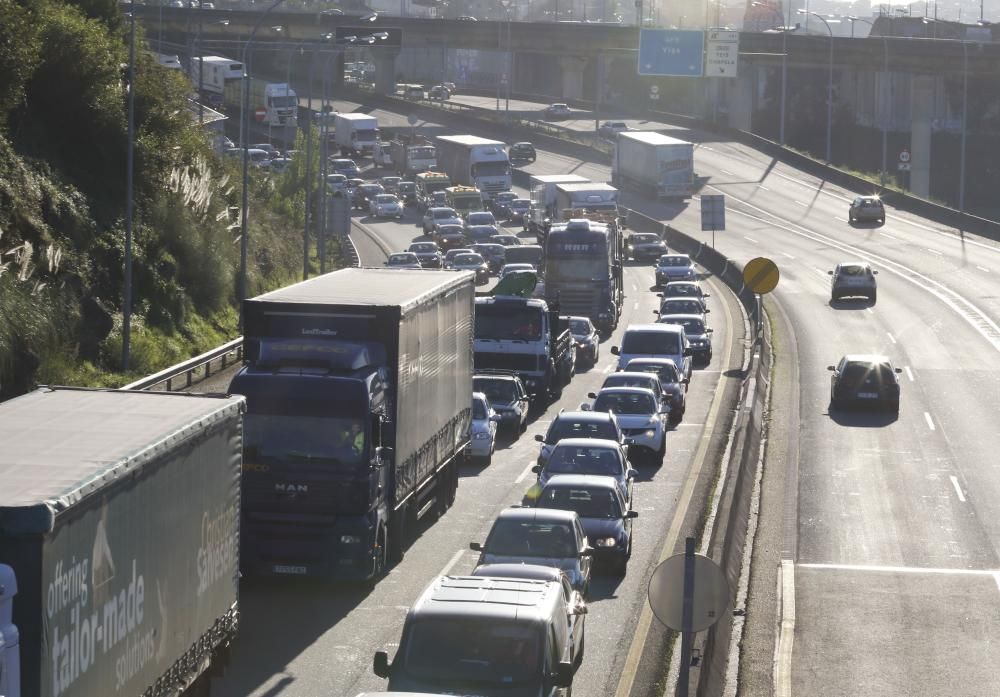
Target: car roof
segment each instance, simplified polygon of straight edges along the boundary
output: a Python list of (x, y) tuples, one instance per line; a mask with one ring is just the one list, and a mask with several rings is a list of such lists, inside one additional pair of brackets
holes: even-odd
[[(558, 448), (561, 447), (587, 447), (594, 448), (594, 447), (618, 450), (620, 449), (620, 445), (617, 441), (605, 439), (583, 438), (564, 438), (557, 443), (554, 447)], [(652, 394), (651, 390), (641, 390), (648, 394)]]
[(665, 285), (672, 286), (676, 286), (685, 285), (696, 286), (701, 288), (700, 283), (696, 281), (671, 281)]
[[(514, 520), (538, 522), (561, 522), (570, 523), (579, 518), (577, 512), (558, 509), (544, 509), (529, 507), (510, 507), (500, 512), (495, 522), (501, 520)], [(583, 439), (571, 439), (579, 441), (583, 445), (592, 444), (596, 441)], [(617, 447), (617, 443), (610, 441), (608, 442)]]
[(841, 359), (851, 363), (872, 364), (880, 364), (882, 363), (891, 364), (891, 361), (888, 356), (876, 354), (847, 354)]
[(545, 617), (545, 607), (560, 600), (562, 596), (562, 585), (553, 581), (517, 578), (465, 576), (440, 576), (433, 581), (410, 609), (409, 618), (420, 619), (427, 617), (456, 617), (518, 620), (532, 623)]
[(543, 489), (566, 487), (585, 487), (598, 489), (617, 490), (619, 486), (617, 480), (613, 477), (603, 475), (581, 474), (554, 474), (546, 482)]
[(677, 368), (676, 362), (672, 358), (658, 357), (639, 357), (630, 359), (626, 365), (626, 368), (633, 363), (640, 364), (672, 364), (675, 369)]
[(652, 332), (671, 333), (677, 330), (670, 327), (675, 327), (678, 325), (668, 325), (660, 323), (656, 323), (654, 324), (637, 324), (628, 326), (625, 331), (626, 334), (633, 332)]
[(552, 422), (563, 419), (570, 421), (585, 423), (586, 422), (606, 422), (614, 420), (612, 415), (604, 412), (582, 411), (563, 411), (556, 415)]
[(605, 376), (605, 380), (615, 377), (630, 378), (649, 378), (658, 379), (656, 375), (652, 373), (643, 371), (619, 371), (610, 373)]
[[(497, 563), (495, 564), (481, 564), (474, 569), (471, 575), (477, 577), (512, 578), (559, 582), (561, 583), (566, 574), (560, 569), (554, 567), (535, 564), (515, 563)], [(612, 485), (616, 485), (613, 478)]]
[(473, 379), (486, 379), (513, 382), (518, 379), (513, 375), (482, 373), (474, 372)]
[[(612, 387), (604, 387), (597, 393), (599, 397), (604, 394), (639, 394), (653, 396), (655, 397), (653, 391), (647, 388), (635, 387), (614, 386)], [(560, 441), (561, 444), (564, 441)]]
[(679, 313), (675, 313), (673, 314), (665, 314), (661, 315), (661, 322), (668, 324), (673, 323), (665, 320), (671, 319), (676, 320), (691, 320), (704, 321), (701, 314)]
[(567, 320), (573, 320), (590, 321), (590, 318), (585, 316), (569, 316), (568, 315)]

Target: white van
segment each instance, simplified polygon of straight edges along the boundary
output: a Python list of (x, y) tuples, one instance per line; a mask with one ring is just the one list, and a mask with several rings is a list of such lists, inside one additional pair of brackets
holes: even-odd
[(675, 362), (685, 383), (689, 382), (692, 369), (692, 351), (684, 329), (681, 325), (665, 324), (630, 325), (624, 333), (621, 346), (612, 346), (611, 353), (619, 356), (617, 371), (624, 370), (629, 361), (635, 358), (669, 358)]

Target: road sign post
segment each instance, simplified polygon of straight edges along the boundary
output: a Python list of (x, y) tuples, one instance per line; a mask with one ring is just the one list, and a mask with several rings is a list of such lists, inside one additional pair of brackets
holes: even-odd
[(762, 257), (751, 259), (745, 266), (743, 272), (744, 284), (755, 294), (756, 300), (757, 327), (758, 333), (762, 327), (762, 317), (761, 296), (774, 290), (778, 283), (780, 275), (777, 265), (770, 259)]
[(716, 230), (725, 230), (725, 195), (701, 195), (701, 223), (702, 231), (712, 230), (712, 247), (715, 248), (715, 234)]

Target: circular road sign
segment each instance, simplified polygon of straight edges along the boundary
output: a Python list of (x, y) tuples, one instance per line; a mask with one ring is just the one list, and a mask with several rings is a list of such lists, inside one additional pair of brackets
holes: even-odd
[(266, 108), (260, 107), (255, 110), (255, 117), (257, 122), (261, 122), (265, 119), (266, 115)]
[(659, 93), (659, 89), (658, 85), (651, 85), (650, 88), (650, 93), (653, 94), (657, 94)]
[(744, 283), (755, 293), (762, 294), (768, 293), (774, 290), (778, 283), (780, 274), (777, 266), (772, 260), (762, 257), (751, 259), (745, 266), (743, 272)]
[(418, 117), (414, 114), (409, 114), (407, 117), (408, 124), (412, 126), (415, 126), (418, 122)]
[(903, 163), (909, 163), (911, 156), (909, 150), (903, 149), (899, 155), (899, 161)]
[[(708, 557), (696, 554), (693, 558), (694, 567), (692, 617), (690, 631), (702, 631), (712, 626), (723, 616), (729, 605), (730, 590), (728, 582), (720, 566)], [(676, 631), (685, 631), (683, 624), (685, 553), (670, 556), (654, 570), (648, 585), (648, 600), (653, 613), (664, 625)]]

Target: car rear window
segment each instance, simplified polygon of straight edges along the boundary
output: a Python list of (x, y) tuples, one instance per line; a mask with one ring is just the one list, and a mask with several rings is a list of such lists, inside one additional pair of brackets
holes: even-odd
[(840, 273), (844, 275), (851, 276), (856, 276), (865, 275), (866, 271), (866, 267), (859, 265), (845, 265), (840, 267)]
[(650, 331), (628, 331), (625, 335), (621, 349), (621, 353), (630, 354), (651, 354), (655, 355), (662, 354), (667, 355), (680, 353), (680, 338), (675, 331), (654, 332)]
[(594, 403), (594, 410), (629, 415), (651, 414), (655, 412), (653, 398), (649, 394), (612, 392), (599, 394)]
[(611, 422), (577, 422), (558, 418), (551, 426), (546, 438), (546, 442), (553, 443), (566, 438), (575, 438), (579, 437), (599, 439), (617, 440), (618, 436), (614, 427)]

